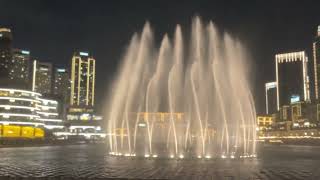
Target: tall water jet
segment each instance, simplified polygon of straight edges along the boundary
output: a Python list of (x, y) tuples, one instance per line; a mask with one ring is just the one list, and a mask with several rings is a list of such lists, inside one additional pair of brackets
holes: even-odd
[(181, 158), (194, 156), (201, 157), (232, 157), (236, 154), (248, 156), (256, 153), (255, 137), (256, 139), (255, 129), (256, 125), (254, 104), (250, 88), (248, 63), (243, 46), (235, 39), (224, 32), (222, 37), (212, 22), (204, 26), (198, 16), (193, 21), (190, 42), (186, 43), (183, 39), (181, 27), (177, 24), (171, 46), (169, 35), (165, 34), (158, 50), (153, 45), (153, 34), (148, 22), (140, 35), (134, 35), (128, 47), (110, 93), (106, 114), (108, 121), (108, 131), (110, 151), (120, 154), (126, 153), (148, 157), (156, 157), (160, 156)]

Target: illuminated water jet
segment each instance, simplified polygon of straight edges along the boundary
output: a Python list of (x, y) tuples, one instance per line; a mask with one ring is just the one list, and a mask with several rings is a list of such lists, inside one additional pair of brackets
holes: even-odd
[(187, 158), (194, 157), (210, 159), (215, 158), (243, 158), (256, 156), (256, 126), (255, 111), (248, 76), (249, 68), (245, 50), (239, 41), (233, 38), (228, 34), (219, 32), (212, 22), (204, 26), (199, 17), (193, 19), (191, 35), (190, 42), (184, 41), (181, 28), (178, 24), (172, 42), (167, 34), (163, 36), (159, 49), (154, 46), (152, 30), (148, 21), (140, 34), (135, 34), (130, 42), (115, 80), (108, 101), (106, 115), (108, 122), (108, 127), (110, 155), (138, 156), (143, 157)]

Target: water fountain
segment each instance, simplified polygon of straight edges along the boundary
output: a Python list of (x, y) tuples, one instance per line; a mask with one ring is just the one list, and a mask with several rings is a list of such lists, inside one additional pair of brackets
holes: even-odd
[(178, 24), (172, 42), (166, 33), (163, 38), (159, 50), (154, 46), (152, 30), (148, 21), (145, 25), (141, 34), (134, 34), (132, 39), (123, 58), (122, 63), (111, 90), (107, 106), (106, 117), (108, 121), (108, 132), (110, 155), (139, 156), (149, 158), (165, 157), (170, 158), (184, 158), (191, 157), (208, 159), (213, 157), (230, 158), (255, 156), (256, 150), (256, 129), (255, 110), (252, 96), (249, 88), (248, 73), (249, 67), (245, 51), (240, 42), (226, 33), (219, 33), (212, 22), (203, 25), (199, 17), (193, 18), (191, 37), (188, 44), (183, 38), (181, 28)]

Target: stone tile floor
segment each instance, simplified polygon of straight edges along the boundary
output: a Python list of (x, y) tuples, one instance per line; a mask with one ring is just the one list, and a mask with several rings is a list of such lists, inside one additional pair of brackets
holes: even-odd
[(58, 146), (38, 147), (16, 148), (0, 148), (0, 179), (43, 179), (47, 178), (52, 179), (178, 179), (188, 179), (192, 180), (203, 179), (226, 180), (262, 180), (266, 179), (275, 180), (297, 180), (320, 179), (320, 147), (298, 146), (264, 146), (259, 149), (259, 155), (257, 159), (235, 160), (198, 160), (194, 159), (176, 160), (161, 160), (118, 157), (114, 157), (107, 155), (106, 149), (102, 147), (94, 145), (75, 145), (71, 146)]

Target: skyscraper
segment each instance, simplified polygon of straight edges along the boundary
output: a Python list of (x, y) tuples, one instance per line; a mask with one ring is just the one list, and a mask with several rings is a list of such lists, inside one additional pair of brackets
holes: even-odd
[(63, 103), (67, 103), (69, 97), (70, 89), (70, 83), (69, 74), (66, 68), (60, 67), (55, 67), (54, 70), (54, 79), (53, 90), (53, 94), (57, 96), (63, 100)]
[(310, 100), (309, 84), (308, 69), (307, 67), (308, 63), (308, 57), (304, 51), (300, 51), (298, 52), (294, 52), (279, 54), (275, 55), (276, 72), (277, 94), (277, 109), (284, 105), (289, 105), (294, 102), (301, 101), (306, 101)]
[(277, 112), (277, 83), (275, 82), (269, 82), (265, 84), (266, 107), (266, 114), (273, 114)]
[(38, 92), (44, 95), (46, 95), (51, 94), (52, 86), (52, 64), (50, 63), (38, 62), (40, 61), (34, 60), (33, 63), (33, 70), (32, 89), (33, 91)]
[(320, 81), (320, 24), (318, 27), (317, 34), (313, 43), (313, 51), (314, 69), (314, 76), (315, 94), (315, 98), (318, 99), (319, 99), (319, 92), (320, 94), (319, 84), (318, 84)]
[(28, 51), (18, 49), (14, 49), (13, 52), (12, 62), (10, 67), (9, 70), (9, 76), (10, 80), (14, 81), (14, 83), (19, 85), (19, 87), (28, 88), (30, 88), (29, 83), (29, 76), (30, 56), (30, 52)]
[(95, 82), (95, 60), (89, 53), (83, 52), (78, 52), (73, 55), (72, 59), (71, 74), (71, 82), (70, 101), (70, 105), (74, 107), (92, 108), (94, 105)]
[(0, 28), (0, 80), (1, 85), (7, 85), (9, 82), (9, 69), (11, 65), (12, 55), (12, 46), (11, 48), (12, 41), (12, 37), (11, 30), (6, 28)]

